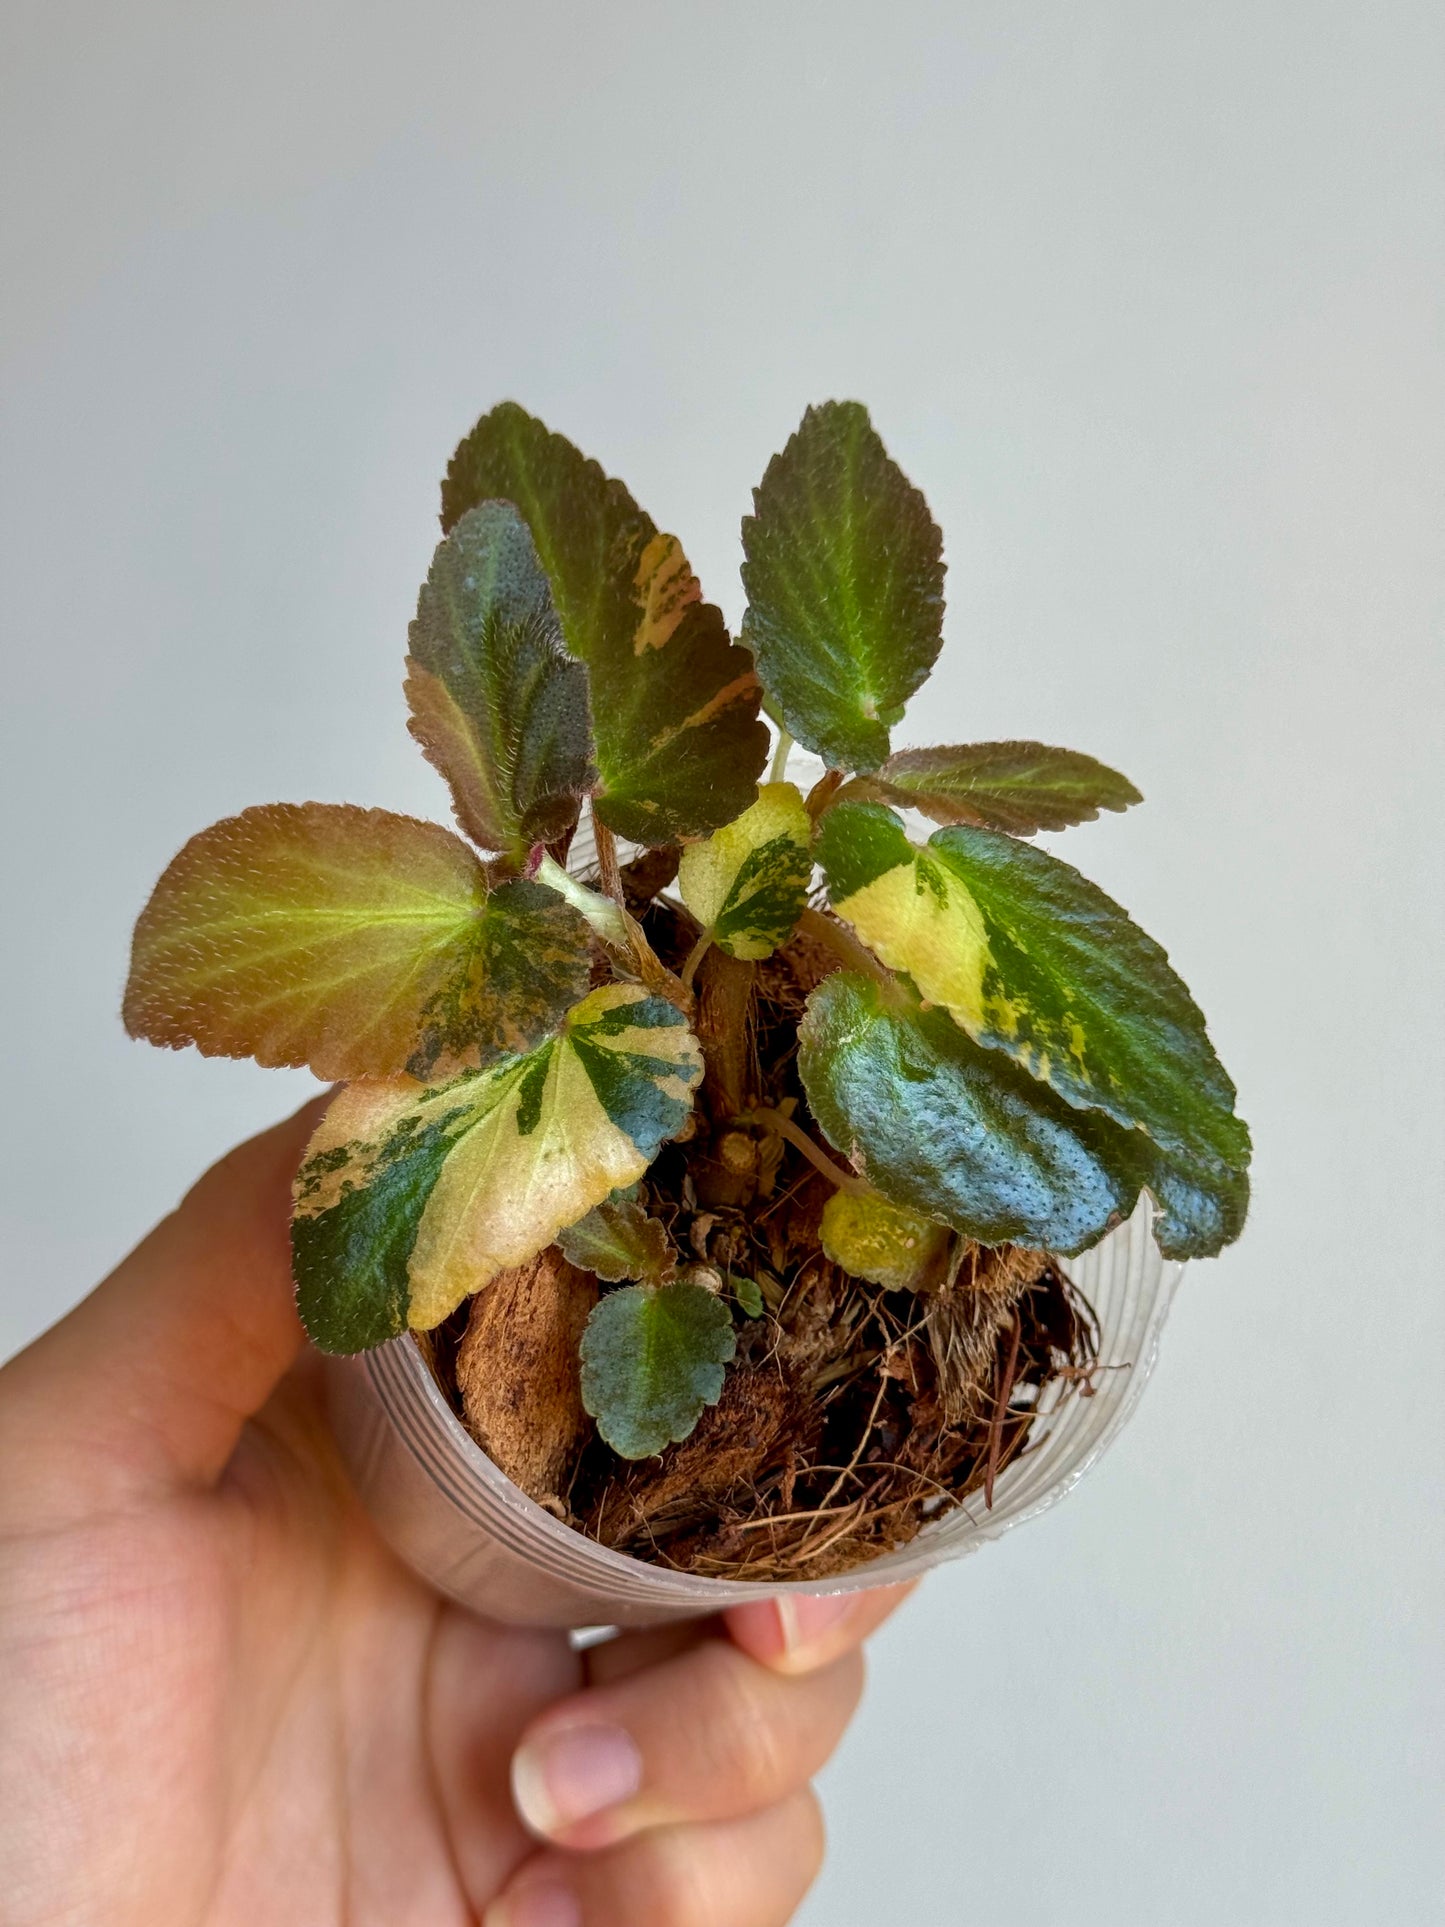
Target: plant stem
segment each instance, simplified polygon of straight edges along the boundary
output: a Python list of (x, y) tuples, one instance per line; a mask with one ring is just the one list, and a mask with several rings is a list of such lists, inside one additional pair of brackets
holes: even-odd
[(688, 987), (692, 986), (697, 970), (713, 941), (710, 931), (704, 931), (698, 938), (688, 955), (679, 974), (681, 982)]
[(758, 1126), (783, 1138), (802, 1154), (821, 1174), (839, 1189), (859, 1195), (869, 1195), (870, 1187), (854, 1173), (834, 1163), (798, 1125), (780, 1111), (766, 1107), (759, 1107), (738, 1114), (737, 1122)]
[(598, 818), (594, 801), (591, 805), (591, 818), (602, 890), (604, 894), (618, 904), (623, 904), (623, 895), (615, 837), (611, 829)]
[(581, 914), (595, 932), (606, 942), (615, 948), (631, 953), (634, 947), (629, 919), (619, 903), (583, 884), (571, 875), (549, 854), (544, 853), (536, 873), (536, 881), (553, 890)]
[(770, 782), (777, 783), (784, 780), (790, 752), (794, 744), (794, 739), (788, 730), (780, 725), (769, 777)]
[(846, 969), (854, 970), (870, 976), (880, 983), (891, 985), (894, 981), (890, 973), (846, 926), (809, 906), (803, 910), (798, 927), (833, 952)]
[(744, 1106), (754, 1087), (753, 1030), (753, 1005), (756, 965), (735, 959), (713, 945), (708, 947), (699, 962), (696, 1032), (705, 1061), (704, 1100), (715, 1125), (732, 1118)]
[(805, 800), (807, 810), (815, 825), (830, 806), (846, 783), (844, 772), (829, 769), (813, 787)]

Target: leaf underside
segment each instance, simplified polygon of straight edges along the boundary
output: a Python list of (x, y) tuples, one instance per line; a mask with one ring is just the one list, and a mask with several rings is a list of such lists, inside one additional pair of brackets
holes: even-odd
[(1054, 831), (1096, 819), (1101, 810), (1121, 811), (1143, 800), (1129, 779), (1087, 755), (1026, 740), (905, 750), (891, 755), (873, 776), (860, 780), (860, 786), (894, 804), (913, 808), (944, 824), (969, 824), (1017, 836)]
[(871, 771), (888, 757), (890, 727), (931, 670), (941, 645), (944, 570), (941, 536), (922, 495), (888, 456), (861, 403), (829, 402), (809, 409), (784, 450), (771, 461), (754, 496), (754, 514), (743, 522), (743, 579), (748, 598), (741, 639), (754, 651), (770, 703), (795, 738), (835, 768)]
[(600, 819), (621, 836), (654, 846), (711, 831), (739, 814), (750, 802), (767, 753), (768, 735), (757, 715), (761, 694), (751, 656), (730, 642), (719, 610), (701, 600), (701, 590), (676, 539), (660, 533), (619, 482), (515, 404), (503, 403), (482, 418), (456, 451), (443, 484), (442, 519), (447, 530), (485, 499), (502, 498), (516, 505), (531, 531), (570, 653), (586, 665), (591, 686)]
[(1142, 1131), (1124, 1128), (1099, 1111), (1076, 1109), (1000, 1052), (979, 1047), (942, 1010), (924, 1008), (904, 990), (847, 972), (829, 977), (813, 992), (800, 1030), (799, 1068), (814, 1116), (828, 1140), (889, 1199), (989, 1246), (1010, 1242), (1072, 1255), (1086, 1248), (1133, 1209), (1140, 1190), (1147, 1187), (1159, 1208), (1155, 1235), (1166, 1256), (1211, 1256), (1238, 1235), (1248, 1203), (1248, 1182), (1243, 1170), (1220, 1172), (1166, 1151)]
[(527, 1261), (614, 1191), (639, 1179), (666, 1140), (682, 1129), (702, 1067), (696, 1042), (676, 1007), (634, 985), (610, 984), (588, 993), (568, 1014), (563, 1030), (528, 1052), (430, 1091), (411, 1079), (352, 1084), (335, 1099), (309, 1145), (294, 1192), (292, 1243), (298, 1300), (309, 1334), (324, 1351), (354, 1351), (382, 1342), (408, 1327), (428, 1330), (504, 1269)]
[(656, 1289), (634, 1285), (605, 1295), (590, 1316), (581, 1344), (583, 1407), (596, 1419), (601, 1436), (623, 1458), (633, 1460), (657, 1454), (668, 1444), (688, 1436), (705, 1406), (715, 1403), (722, 1391), (725, 1367), (735, 1354), (735, 1336), (728, 1307), (703, 1286), (679, 1281)]
[(800, 791), (790, 783), (763, 784), (754, 803), (740, 817), (704, 841), (687, 846), (681, 856), (677, 882), (684, 904), (726, 954), (745, 961), (766, 958), (790, 935), (806, 905), (812, 870), (812, 824)]
[(589, 937), (581, 918), (544, 890), (517, 882), (490, 893), (478, 858), (452, 832), (417, 819), (344, 805), (277, 805), (254, 808), (197, 834), (167, 867), (137, 925), (123, 1013), (129, 1033), (172, 1048), (193, 1044), (207, 1055), (250, 1056), (266, 1066), (308, 1066), (323, 1079), (449, 1073), (529, 1045), (556, 1025), (587, 985)]
[(481, 846), (521, 860), (534, 843), (554, 840), (572, 827), (594, 779), (586, 669), (569, 655), (527, 524), (509, 503), (488, 500), (461, 517), (435, 553), (409, 634), (407, 693), (411, 732), (448, 782), (460, 825)]
[(1123, 1125), (1143, 1128), (1166, 1150), (1224, 1178), (1249, 1163), (1249, 1132), (1233, 1110), (1235, 1090), (1210, 1044), (1202, 1015), (1160, 946), (1099, 888), (1048, 852), (990, 830), (961, 826), (937, 830), (923, 849), (910, 843), (897, 816), (878, 804), (848, 803), (829, 812), (820, 827), (819, 852), (834, 907), (890, 968), (908, 973), (923, 998), (945, 1007), (977, 1043), (1010, 1056), (1076, 1106), (1101, 1110)]

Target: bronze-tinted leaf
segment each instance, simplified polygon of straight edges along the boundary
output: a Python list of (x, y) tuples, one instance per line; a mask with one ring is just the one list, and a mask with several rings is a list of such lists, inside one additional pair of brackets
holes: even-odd
[(411, 731), (452, 789), (458, 821), (481, 846), (521, 859), (532, 844), (553, 840), (571, 828), (593, 779), (586, 669), (569, 655), (527, 525), (509, 503), (489, 500), (462, 516), (435, 553), (411, 628), (406, 689)]
[(554, 1027), (588, 982), (589, 938), (581, 917), (540, 885), (513, 883), (489, 894), (482, 866), (467, 844), (437, 825), (379, 810), (322, 804), (278, 805), (251, 809), (192, 838), (164, 873), (137, 925), (123, 1015), (130, 1033), (173, 1048), (193, 1044), (207, 1055), (250, 1056), (265, 1065), (309, 1066), (322, 1078), (384, 1077), (408, 1070), (434, 1078), (485, 1063), (501, 1051), (527, 1048)]
[(896, 804), (912, 807), (940, 823), (973, 825), (1018, 836), (1058, 830), (1096, 818), (1101, 810), (1121, 811), (1143, 800), (1138, 790), (1125, 776), (1083, 753), (1026, 741), (1004, 741), (906, 750), (891, 755), (873, 777), (861, 779), (858, 788)]
[(702, 600), (700, 587), (675, 537), (660, 533), (621, 483), (515, 404), (503, 403), (482, 418), (456, 451), (443, 486), (443, 526), (449, 529), (480, 502), (499, 497), (516, 505), (531, 531), (570, 653), (587, 665), (592, 693), (599, 818), (620, 835), (653, 846), (714, 830), (749, 805), (767, 753), (768, 733), (757, 717), (761, 694), (750, 655), (730, 642), (720, 612)]

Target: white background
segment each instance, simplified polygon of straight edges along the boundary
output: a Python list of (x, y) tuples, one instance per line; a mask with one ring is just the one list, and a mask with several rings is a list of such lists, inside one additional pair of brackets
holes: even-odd
[(159, 869), (190, 832), (253, 801), (321, 797), (444, 815), (444, 793), (405, 735), (399, 681), (405, 625), (435, 536), (436, 482), (455, 439), (496, 398), (516, 396), (624, 476), (736, 618), (739, 519), (763, 465), (813, 398), (860, 396), (944, 526), (950, 570), (946, 657), (900, 740), (1035, 735), (1100, 754), (1141, 784), (1145, 808), (1069, 834), (1068, 851), (1162, 937), (1207, 1010), (1257, 1136), (1256, 1202), (1244, 1242), (1187, 1277), (1156, 1382), (1112, 1458), (1056, 1513), (935, 1580), (878, 1648), (868, 1707), (825, 1785), (834, 1844), (804, 1921), (818, 1927), (1420, 1927), (1441, 1919), (1441, 871), (1442, 95), (1445, 25), (1436, 0), (1094, 4), (538, 4), (9, 0), (3, 11), (3, 898), (3, 1352), (63, 1312), (226, 1143), (300, 1100), (309, 1080), (129, 1044), (116, 1016), (130, 924)]

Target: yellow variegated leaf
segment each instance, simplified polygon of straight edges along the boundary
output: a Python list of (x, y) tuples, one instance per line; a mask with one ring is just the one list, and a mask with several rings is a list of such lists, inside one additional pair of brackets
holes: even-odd
[(789, 936), (805, 906), (812, 869), (812, 823), (800, 791), (788, 782), (761, 785), (756, 801), (742, 815), (706, 839), (683, 849), (677, 881), (684, 903), (722, 950), (736, 958), (753, 961), (768, 956)]
[(502, 403), (482, 418), (456, 450), (443, 485), (443, 525), (450, 530), (474, 506), (492, 497), (515, 504), (531, 531), (568, 650), (587, 667), (599, 783), (593, 800), (599, 819), (623, 837), (656, 846), (718, 827), (745, 806), (766, 756), (767, 732), (757, 718), (761, 692), (750, 653), (731, 643), (720, 610), (703, 600), (700, 586), (676, 537), (660, 532), (625, 489), (569, 443), (513, 403)]
[(589, 951), (586, 929), (574, 911), (538, 885), (516, 881), (490, 894), (481, 865), (462, 840), (436, 825), (377, 809), (311, 804), (256, 807), (194, 836), (165, 871), (137, 925), (123, 1015), (130, 1033), (173, 1048), (193, 1043), (205, 1054), (253, 1057), (264, 1065), (308, 1066), (330, 1080), (410, 1072), (433, 1079), (488, 1062), (500, 1052), (526, 1049), (555, 1025), (587, 985)]
[(1048, 852), (986, 828), (959, 826), (938, 830), (923, 848), (910, 843), (896, 814), (876, 804), (849, 802), (830, 810), (820, 826), (818, 849), (834, 908), (890, 968), (907, 974), (928, 1003), (942, 1005), (977, 1043), (1010, 1056), (1076, 1107), (1099, 1110), (1218, 1177), (1243, 1172), (1249, 1161), (1249, 1131), (1233, 1111), (1234, 1088), (1210, 1045), (1201, 1013), (1162, 949), (1106, 893)]
[(873, 1193), (840, 1189), (829, 1199), (821, 1219), (821, 1239), (826, 1255), (850, 1274), (869, 1280), (887, 1290), (921, 1290), (940, 1280), (950, 1239), (949, 1229)]
[(381, 1342), (406, 1328), (429, 1329), (504, 1269), (524, 1262), (617, 1189), (636, 1181), (687, 1117), (702, 1065), (698, 1045), (676, 1007), (635, 985), (611, 984), (590, 992), (569, 1013), (561, 1032), (526, 1054), (431, 1091), (409, 1080), (351, 1086), (335, 1100), (313, 1139), (297, 1179), (292, 1235), (298, 1298), (310, 1334), (327, 1351), (354, 1351)]

